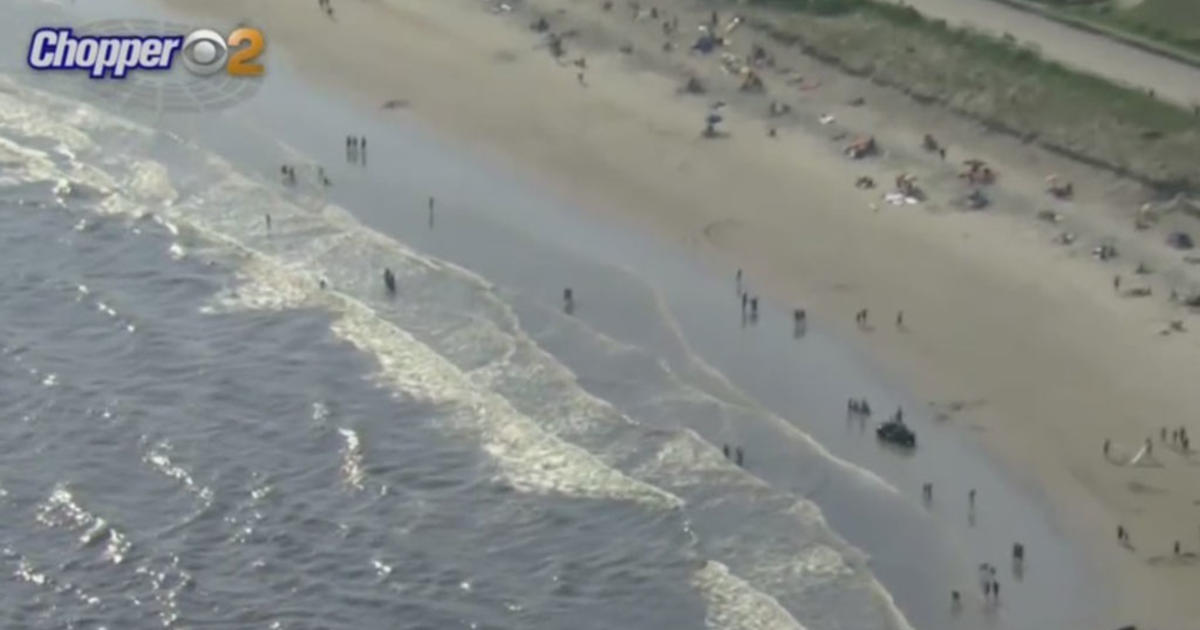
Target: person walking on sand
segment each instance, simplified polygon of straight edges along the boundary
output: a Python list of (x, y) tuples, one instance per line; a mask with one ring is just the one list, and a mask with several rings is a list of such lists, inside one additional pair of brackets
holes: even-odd
[(739, 267), (736, 272), (735, 279), (735, 287), (738, 294), (742, 295), (743, 270)]
[(959, 590), (952, 590), (951, 597), (952, 601), (951, 603), (952, 611), (956, 612), (960, 611), (961, 607), (961, 598)]
[(1106, 438), (1103, 444), (1103, 455), (1107, 458), (1110, 453), (1111, 444), (1111, 440)]
[(728, 444), (723, 444), (722, 447), (723, 454), (726, 459), (730, 459), (730, 449)]
[(741, 295), (741, 309), (744, 316), (747, 310), (748, 303), (749, 297), (747, 293), (743, 292)]
[(735, 450), (736, 460), (737, 466), (743, 466), (744, 459), (742, 447), (737, 447)]
[(968, 491), (968, 498), (969, 510), (974, 511), (975, 507), (976, 490), (973, 488)]
[(564, 305), (564, 311), (569, 315), (573, 313), (575, 304), (574, 302), (572, 289), (568, 287), (564, 289), (563, 295)]
[(266, 229), (269, 233), (271, 229), (271, 216), (268, 212), (265, 215), (265, 221)]
[(750, 299), (750, 307), (751, 319), (756, 321), (758, 317), (758, 297), (754, 297)]
[(428, 225), (429, 229), (434, 229), (434, 214), (435, 198), (431, 195), (428, 200)]
[(1113, 288), (1115, 292), (1120, 290), (1121, 279), (1121, 275), (1114, 275), (1113, 280)]
[(897, 329), (903, 329), (904, 325), (904, 321), (903, 317), (904, 315), (903, 310), (897, 311), (896, 322), (895, 324)]

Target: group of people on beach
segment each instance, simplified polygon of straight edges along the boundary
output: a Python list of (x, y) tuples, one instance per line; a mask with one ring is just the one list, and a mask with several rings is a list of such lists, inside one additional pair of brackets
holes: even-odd
[(742, 447), (737, 447), (731, 450), (730, 446), (727, 444), (723, 444), (722, 449), (724, 455), (727, 460), (733, 461), (739, 466), (743, 466), (744, 462), (744, 453)]
[[(1185, 427), (1181, 426), (1170, 431), (1170, 444), (1176, 447), (1185, 453), (1190, 453), (1190, 440)], [(1164, 443), (1168, 443), (1167, 436), (1167, 428), (1163, 427), (1160, 434), (1160, 438)]]
[[(297, 182), (297, 178), (295, 166), (286, 163), (281, 165), (280, 171), (283, 184), (287, 186), (295, 186)], [(316, 168), (317, 181), (324, 187), (332, 186), (332, 182), (326, 175), (323, 167), (318, 165)]]
[(980, 580), (984, 598), (988, 602), (994, 604), (999, 603), (1000, 585), (996, 577), (996, 567), (988, 563), (982, 563), (980, 566)]
[(346, 138), (346, 160), (350, 163), (360, 163), (365, 166), (367, 161), (367, 140), (365, 136), (357, 137), (349, 134)]
[(871, 414), (871, 408), (867, 399), (857, 399), (851, 398), (847, 400), (847, 413), (848, 417), (861, 416), (869, 417)]
[(743, 274), (743, 270), (739, 268), (736, 273), (735, 280), (735, 288), (741, 302), (741, 313), (743, 325), (757, 323), (758, 319), (758, 296), (751, 296), (744, 283)]
[[(759, 318), (758, 297), (749, 293), (745, 285), (743, 269), (739, 268), (736, 272), (735, 279), (735, 289), (741, 303), (741, 312), (743, 325), (757, 323)], [(793, 328), (794, 336), (798, 338), (804, 335), (807, 331), (807, 310), (803, 308), (794, 308), (793, 313)], [(855, 322), (862, 329), (868, 328), (868, 309), (864, 308), (855, 314)], [(904, 310), (898, 310), (895, 322), (898, 330), (904, 330)]]
[(287, 185), (292, 186), (296, 184), (296, 176), (294, 167), (283, 163), (281, 166), (281, 174), (284, 184)]
[[(1172, 430), (1165, 426), (1160, 428), (1159, 438), (1162, 443), (1173, 447), (1185, 455), (1191, 455), (1190, 440), (1186, 427), (1180, 426)], [(1148, 437), (1144, 440), (1142, 453), (1150, 456), (1153, 452), (1153, 439)], [(1102, 453), (1107, 458), (1111, 455), (1112, 439), (1106, 438), (1103, 443), (1102, 448)]]

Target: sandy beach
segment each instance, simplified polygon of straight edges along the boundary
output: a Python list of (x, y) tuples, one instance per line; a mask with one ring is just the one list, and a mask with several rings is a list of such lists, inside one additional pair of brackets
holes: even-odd
[[(834, 73), (794, 51), (771, 50), (777, 60), (818, 87), (801, 92), (766, 72), (767, 94), (746, 94), (719, 68), (719, 53), (693, 57), (685, 52), (707, 11), (691, 2), (659, 1), (663, 14), (679, 17), (678, 50), (664, 54), (659, 20), (636, 18), (624, 2), (605, 13), (597, 0), (538, 0), (508, 12), (491, 12), (492, 4), (465, 0), (335, 2), (336, 19), (283, 0), (242, 3), (214, 0), (202, 8), (226, 20), (249, 20), (267, 31), (274, 54), (286, 55), (318, 82), (372, 106), (395, 99), (456, 143), (506, 165), (587, 210), (684, 246), (730, 271), (739, 268), (774, 301), (806, 308), (811, 324), (858, 345), (929, 402), (982, 401), (949, 415), (948, 423), (990, 448), (1023, 484), (1048, 498), (1063, 529), (1089, 549), (1100, 574), (1117, 593), (1107, 617), (1149, 628), (1184, 628), (1200, 615), (1200, 561), (1172, 552), (1176, 540), (1188, 554), (1200, 551), (1200, 496), (1196, 492), (1197, 457), (1159, 441), (1159, 428), (1188, 426), (1200, 395), (1190, 381), (1197, 363), (1197, 342), (1191, 333), (1160, 334), (1171, 320), (1192, 321), (1164, 296), (1171, 286), (1187, 287), (1192, 273), (1162, 243), (1161, 233), (1132, 231), (1133, 212), (1147, 197), (1137, 186), (923, 108), (897, 93)], [(1001, 175), (987, 212), (963, 212), (953, 202), (967, 191), (955, 174), (956, 164), (969, 157), (986, 159)], [(919, 205), (891, 206), (879, 198), (900, 171), (917, 174), (930, 199)], [(578, 29), (560, 65), (528, 24), (544, 14), (555, 32)], [(840, 149), (858, 134), (874, 134), (885, 151), (880, 158), (852, 162)], [(1079, 241), (1070, 249), (1050, 243), (1058, 227), (1035, 221), (1037, 209), (1059, 210)], [(1047, 172), (1073, 180), (1079, 194), (1069, 203), (1052, 202), (1042, 191)], [(725, 100), (723, 139), (700, 138), (704, 118), (713, 100)], [(1093, 260), (1088, 251), (1103, 237), (1118, 238), (1122, 256), (1105, 264)], [(1121, 466), (1147, 438), (1153, 439), (1156, 466)], [(1112, 289), (1117, 273), (1130, 285), (1153, 288), (1148, 299), (1121, 298)], [(948, 149), (947, 161), (919, 150), (920, 137), (931, 130)], [(694, 97), (677, 91), (687, 75), (702, 77), (711, 93)], [(791, 114), (767, 121), (764, 115), (772, 98), (789, 103)], [(744, 29), (732, 37), (743, 56), (756, 36)], [(863, 191), (852, 185), (862, 174), (872, 176), (881, 188)], [(874, 327), (856, 327), (852, 315), (866, 307)], [(1118, 525), (1131, 531), (1131, 549), (1116, 544)], [(1142, 260), (1157, 273), (1137, 277), (1132, 267)], [(1111, 458), (1101, 455), (1105, 438), (1112, 440)], [(586, 70), (566, 63), (586, 55)], [(905, 328), (891, 324), (903, 309)], [(170, 4), (195, 11), (195, 2)]]

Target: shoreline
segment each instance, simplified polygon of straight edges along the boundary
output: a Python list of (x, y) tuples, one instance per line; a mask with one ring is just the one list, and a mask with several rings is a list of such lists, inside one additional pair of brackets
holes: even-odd
[[(645, 417), (636, 406), (627, 413), (644, 421), (692, 428), (715, 447), (723, 442), (746, 445), (752, 473), (775, 487), (816, 501), (837, 533), (870, 553), (869, 565), (906, 614), (917, 614), (922, 629), (971, 627), (987, 618), (996, 628), (1027, 627), (1021, 622), (1054, 609), (1033, 600), (1069, 590), (1078, 584), (1074, 548), (1042, 526), (1047, 514), (1040, 500), (1025, 501), (989, 466), (977, 466), (978, 448), (961, 446), (952, 434), (939, 435), (919, 403), (876, 378), (868, 363), (840, 341), (815, 330), (800, 344), (768, 343), (773, 339), (790, 339), (778, 326), (789, 314), (768, 300), (762, 328), (739, 331), (726, 296), (732, 280), (708, 263), (645, 232), (631, 232), (600, 217), (573, 215), (569, 199), (547, 200), (538, 187), (505, 167), (479, 159), (461, 146), (447, 144), (412, 117), (399, 121), (369, 109), (320, 101), (305, 110), (337, 129), (350, 126), (372, 138), (373, 166), (417, 153), (432, 161), (455, 160), (457, 176), (442, 175), (438, 167), (411, 165), (398, 175), (406, 181), (392, 186), (329, 161), (327, 170), (338, 183), (331, 199), (379, 231), (394, 235), (420, 250), (474, 269), (521, 296), (520, 320), (534, 337), (555, 310), (555, 287), (570, 283), (584, 304), (574, 318), (614, 340), (666, 357), (675, 372), (691, 372), (693, 360), (707, 361), (737, 383), (722, 385), (722, 374), (711, 375), (723, 396), (752, 415), (736, 426), (694, 423), (689, 416)], [(777, 385), (753, 371), (799, 358), (807, 364), (780, 369), (827, 372), (831, 362), (841, 366), (836, 388), (867, 395), (879, 405), (901, 404), (912, 410), (931, 449), (915, 465), (861, 436), (848, 442), (814, 437), (814, 429), (843, 427), (841, 401), (818, 388)], [(1036, 577), (1018, 584), (1005, 572), (1006, 592), (1022, 606), (990, 614), (971, 587), (975, 563), (1006, 558), (1013, 536), (1040, 550)], [(336, 160), (327, 132), (300, 132), (303, 120), (286, 114), (268, 124), (268, 137), (286, 136), (300, 154), (248, 160), (252, 171), (280, 159)], [(570, 342), (572, 334), (540, 340), (576, 373), (581, 384), (622, 382), (623, 374), (598, 372), (589, 362), (572, 362), (571, 357), (590, 356)], [(954, 505), (954, 487), (970, 478), (987, 498), (981, 505), (988, 513), (977, 528), (967, 529)], [(922, 477), (933, 474), (941, 497), (932, 511), (921, 509), (915, 496)], [(768, 344), (750, 353), (691, 347), (708, 338)], [(421, 194), (439, 191), (438, 230), (426, 231)], [(946, 602), (949, 591), (966, 585), (965, 610), (956, 620)], [(747, 383), (765, 385), (768, 396), (742, 394)], [(910, 568), (920, 563), (928, 577), (914, 580)], [(448, 197), (443, 195), (456, 179), (463, 184)], [(406, 199), (395, 213), (390, 200)], [(594, 395), (613, 401), (603, 388)], [(389, 137), (389, 124), (403, 139)], [(795, 401), (779, 393), (803, 394)], [(955, 456), (967, 465), (950, 464)]]
[[(728, 262), (741, 261), (753, 278), (765, 278), (772, 296), (800, 298), (813, 309), (815, 322), (851, 339), (856, 333), (843, 319), (827, 313), (852, 311), (870, 294), (872, 304), (903, 305), (916, 332), (937, 329), (940, 334), (890, 338), (885, 332), (873, 336), (872, 353), (934, 400), (950, 400), (989, 381), (989, 406), (998, 398), (1020, 398), (1022, 389), (1046, 376), (1071, 374), (1097, 339), (1116, 338), (1119, 342), (1108, 358), (1124, 358), (1128, 352), (1151, 366), (1162, 365), (1127, 335), (1131, 320), (1145, 329), (1158, 312), (1124, 303), (1099, 310), (1104, 321), (1062, 336), (1062, 326), (1051, 323), (1077, 314), (1075, 299), (1094, 304), (1105, 291), (1069, 285), (1100, 275), (1058, 255), (1046, 245), (1031, 246), (1027, 227), (1004, 217), (989, 217), (987, 227), (967, 214), (897, 217), (899, 210), (861, 216), (830, 211), (867, 203), (863, 194), (822, 192), (819, 186), (851, 176), (846, 167), (830, 164), (828, 145), (815, 140), (788, 136), (792, 150), (773, 149), (764, 139), (743, 141), (744, 130), (757, 128), (754, 118), (730, 113), (729, 123), (740, 132), (721, 148), (712, 143), (697, 151), (693, 132), (703, 106), (625, 92), (664, 94), (669, 82), (653, 76), (629, 75), (621, 60), (601, 59), (588, 72), (612, 84), (615, 95), (605, 108), (566, 91), (577, 90), (570, 73), (561, 73), (562, 84), (549, 86), (544, 96), (564, 105), (570, 117), (529, 99), (501, 95), (489, 104), (454, 105), (473, 91), (450, 87), (443, 97), (427, 91), (413, 97), (415, 114), (446, 130), (463, 121), (458, 140), (503, 147), (496, 154), (514, 154), (530, 168), (554, 172), (533, 179), (559, 181), (550, 187), (581, 200), (587, 209), (623, 208), (622, 222), (651, 224), (656, 233)], [(1100, 559), (1129, 582), (1116, 606), (1138, 620), (1169, 610), (1172, 589), (1162, 589), (1154, 571), (1103, 550), (1112, 530), (1113, 497), (1091, 497), (1115, 491), (1071, 480), (1075, 466), (1097, 474), (1083, 454), (1096, 449), (1092, 439), (1086, 448), (1069, 449), (1065, 472), (1053, 449), (1068, 439), (1030, 450), (1040, 437), (1036, 428), (1011, 424), (1023, 408), (1045, 418), (1048, 409), (1071, 410), (1077, 401), (1053, 396), (1034, 406), (1013, 403), (976, 412), (974, 423), (985, 428), (983, 439), (1027, 485), (1046, 488), (1068, 523), (1080, 524)], [(434, 75), (449, 68), (470, 71), (460, 79), (500, 89), (508, 81), (526, 85), (545, 85), (550, 65), (536, 53), (518, 52), (518, 60), (479, 64), (475, 58), (454, 61), (463, 54), (455, 46), (415, 34), (415, 50), (446, 53), (437, 69), (396, 78), (397, 84), (430, 88), (446, 81)], [(1072, 355), (1068, 360), (1029, 361), (1037, 376), (992, 369), (995, 380), (965, 375), (980, 365), (966, 352), (948, 352), (944, 347), (964, 342), (995, 353), (1000, 363), (1021, 364), (1003, 344), (1033, 332), (1017, 349), (1049, 360), (1039, 345), (1049, 339)], [(564, 148), (540, 143), (547, 136), (596, 151), (623, 146), (653, 151), (663, 147), (645, 140), (647, 117), (651, 134), (667, 148), (661, 160), (641, 158), (622, 165), (619, 159), (592, 159), (564, 154)], [(1135, 443), (1148, 426), (1124, 427), (1105, 401), (1092, 401), (1075, 413), (1098, 413), (1109, 433), (1127, 432)], [(318, 59), (327, 49), (300, 54), (314, 74), (337, 79), (332, 61)], [(504, 34), (470, 31), (484, 36), (473, 54), (486, 54), (488, 46), (522, 40), (514, 30)], [(813, 207), (800, 225), (784, 210), (786, 199), (807, 199)], [(1069, 377), (1069, 388), (1114, 382), (1101, 367), (1085, 377)], [(681, 175), (680, 190), (658, 190), (664, 163)], [(1030, 259), (1019, 270), (1001, 269), (995, 261), (1011, 261), (1013, 244)], [(992, 305), (1023, 305), (1030, 296), (1036, 302), (1004, 317), (986, 315)], [(731, 219), (724, 211), (754, 198), (757, 213)], [(817, 172), (804, 175), (798, 186), (787, 179), (797, 164), (797, 153), (810, 157), (799, 162)], [(688, 113), (688, 125), (665, 116), (635, 117), (638, 111)], [(386, 50), (384, 32), (366, 36), (363, 49)], [(581, 116), (594, 116), (606, 125), (595, 134), (579, 127)], [(869, 260), (846, 260), (842, 252), (863, 244)], [(503, 82), (484, 78), (491, 69), (516, 67)], [(364, 97), (377, 102), (388, 86), (371, 86)], [(467, 121), (470, 114), (490, 111), (496, 122)], [(717, 224), (716, 242), (703, 242), (700, 233)], [(1042, 265), (1058, 267), (1048, 280), (1035, 271)], [(939, 294), (951, 286), (965, 294), (953, 300)], [(764, 192), (758, 183), (782, 183), (780, 191)], [(907, 278), (923, 278), (897, 291), (893, 283)], [(1191, 357), (1168, 352), (1171, 360), (1187, 366)], [(822, 271), (820, 279), (802, 278), (812, 268)], [(1011, 317), (1025, 317), (1033, 326), (1016, 325)], [(435, 16), (421, 26), (445, 27)], [(467, 15), (445, 7), (442, 17)], [(964, 263), (959, 270), (944, 269), (945, 262)], [(613, 190), (612, 182), (625, 182), (630, 190)], [(969, 232), (970, 246), (954, 237)], [(763, 164), (763, 155), (786, 164)], [(796, 235), (797, 227), (821, 237)], [(1006, 437), (987, 428), (1011, 429)], [(728, 190), (715, 190), (716, 183), (731, 183)], [(799, 243), (807, 252), (787, 254)], [(1138, 406), (1123, 404), (1122, 416)], [(999, 227), (1003, 235), (981, 233)], [(636, 216), (655, 207), (654, 216)], [(644, 168), (656, 177), (637, 176)], [(1175, 400), (1162, 408), (1180, 408)], [(942, 311), (957, 315), (948, 322)], [(1132, 565), (1134, 577), (1122, 574)], [(1175, 393), (1170, 383), (1159, 388)], [(1177, 619), (1188, 619), (1185, 607)], [(1182, 576), (1175, 586), (1186, 589)]]

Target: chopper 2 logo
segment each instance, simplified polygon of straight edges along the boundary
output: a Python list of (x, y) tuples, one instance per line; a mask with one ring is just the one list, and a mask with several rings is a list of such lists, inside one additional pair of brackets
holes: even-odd
[(70, 27), (43, 27), (32, 33), (27, 58), (29, 67), (40, 71), (85, 70), (92, 79), (116, 78), (123, 79), (134, 70), (163, 71), (173, 67), (177, 55), (183, 66), (193, 75), (210, 76), (223, 72), (233, 77), (255, 77), (263, 75), (264, 66), (256, 62), (266, 46), (262, 32), (258, 28), (238, 27), (224, 37), (212, 29), (200, 28), (183, 35), (76, 35)]

